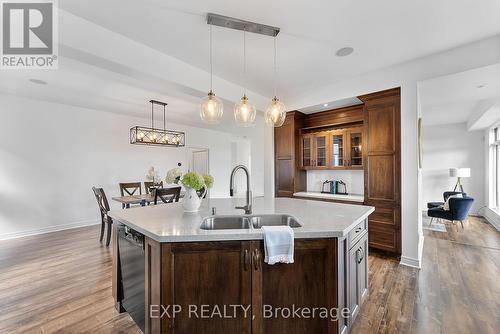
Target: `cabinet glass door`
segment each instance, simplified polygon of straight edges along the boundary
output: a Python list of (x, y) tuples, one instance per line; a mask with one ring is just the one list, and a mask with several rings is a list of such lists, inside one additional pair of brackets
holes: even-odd
[(355, 167), (360, 167), (363, 165), (362, 158), (362, 136), (361, 132), (351, 132), (350, 135), (350, 161), (349, 165)]
[(318, 167), (325, 167), (327, 166), (326, 157), (327, 159), (326, 147), (327, 137), (323, 135), (324, 136), (316, 136), (315, 139), (315, 149), (316, 157), (315, 166)]
[(332, 135), (332, 166), (335, 167), (342, 167), (344, 164), (344, 149), (343, 134), (339, 133), (341, 134), (336, 134)]
[(312, 145), (311, 137), (303, 137), (302, 140), (302, 166), (305, 167), (311, 167), (312, 165)]

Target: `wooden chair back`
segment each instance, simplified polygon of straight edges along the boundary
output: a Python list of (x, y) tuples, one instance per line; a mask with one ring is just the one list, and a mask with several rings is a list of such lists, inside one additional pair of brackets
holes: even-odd
[[(150, 188), (154, 186), (155, 184), (154, 182), (150, 181), (144, 181), (144, 185), (146, 194), (149, 194), (150, 190)], [(159, 182), (161, 183), (155, 183), (160, 186), (159, 187), (159, 188), (163, 188), (163, 181)]]
[(92, 189), (94, 193), (96, 199), (102, 216), (107, 216), (107, 214), (110, 210), (108, 201), (104, 191), (103, 188), (100, 188), (92, 187)]
[(158, 204), (158, 199), (160, 199), (163, 203), (167, 203), (178, 202), (180, 197), (180, 193), (181, 187), (175, 187), (171, 188), (163, 188), (157, 189), (155, 190), (154, 205)]
[(141, 195), (142, 193), (141, 186), (141, 182), (131, 182), (127, 183), (119, 183), (121, 196), (131, 196), (135, 194), (138, 189), (138, 194)]

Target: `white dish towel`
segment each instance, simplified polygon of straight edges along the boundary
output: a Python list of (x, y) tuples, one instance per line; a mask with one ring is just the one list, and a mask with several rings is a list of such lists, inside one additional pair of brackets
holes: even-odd
[(290, 264), (294, 262), (294, 232), (292, 228), (288, 226), (263, 226), (262, 230), (264, 234), (265, 263), (272, 265), (278, 263), (285, 263)]

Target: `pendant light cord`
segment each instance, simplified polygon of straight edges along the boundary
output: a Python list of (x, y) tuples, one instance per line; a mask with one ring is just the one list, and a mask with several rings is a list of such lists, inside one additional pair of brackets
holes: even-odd
[(273, 77), (274, 85), (274, 95), (276, 98), (277, 94), (277, 38), (275, 35), (274, 40), (274, 79)]
[(209, 50), (210, 56), (209, 54), (210, 62), (210, 92), (212, 92), (213, 86), (213, 71), (212, 46), (212, 25), (210, 25), (209, 30)]
[(166, 130), (166, 126), (165, 113), (165, 104), (163, 107), (164, 111), (163, 109), (163, 128), (164, 132)]
[(243, 63), (244, 81), (244, 95), (246, 96), (247, 89), (246, 88), (247, 84), (246, 67), (246, 27), (244, 28), (243, 39), (243, 51), (244, 55), (243, 56), (244, 59)]
[(151, 103), (151, 109), (152, 117), (151, 115), (152, 124), (151, 128), (153, 131), (154, 127), (154, 118), (153, 109), (154, 105), (152, 101)]

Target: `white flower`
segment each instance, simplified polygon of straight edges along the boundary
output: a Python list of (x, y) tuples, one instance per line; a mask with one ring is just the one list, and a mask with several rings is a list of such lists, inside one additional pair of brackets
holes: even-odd
[(178, 183), (180, 178), (182, 175), (182, 171), (178, 168), (173, 168), (168, 171), (165, 180), (167, 184), (169, 184)]

